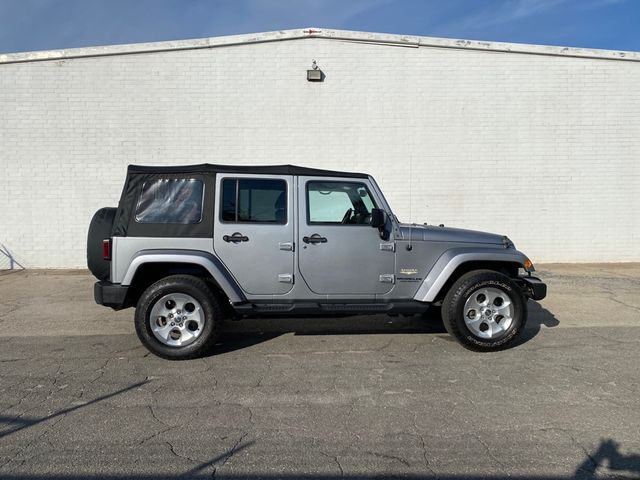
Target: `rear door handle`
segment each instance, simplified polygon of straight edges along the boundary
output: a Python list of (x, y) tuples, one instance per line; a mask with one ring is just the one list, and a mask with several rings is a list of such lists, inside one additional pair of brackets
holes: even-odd
[(229, 243), (230, 242), (236, 243), (249, 241), (249, 237), (245, 236), (238, 232), (234, 232), (231, 236), (227, 235), (224, 235), (223, 238), (224, 241)]
[(316, 233), (310, 236), (304, 236), (303, 238), (303, 242), (309, 244), (323, 243), (327, 243), (327, 238), (323, 237)]

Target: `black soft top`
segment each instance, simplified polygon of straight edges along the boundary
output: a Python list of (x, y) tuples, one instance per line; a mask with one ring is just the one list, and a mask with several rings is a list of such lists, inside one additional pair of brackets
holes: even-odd
[(189, 174), (198, 173), (205, 174), (228, 173), (259, 174), (292, 175), (315, 176), (335, 176), (353, 178), (367, 178), (369, 174), (351, 172), (335, 171), (288, 165), (259, 166), (251, 165), (229, 165), (207, 164), (199, 164), (197, 165), (169, 166), (148, 166), (130, 165), (128, 168), (128, 173), (133, 174)]
[[(368, 174), (326, 170), (288, 165), (266, 166), (199, 164), (200, 165), (166, 166), (147, 166), (129, 165), (127, 172), (127, 176), (113, 224), (112, 236), (169, 237), (182, 237), (209, 238), (213, 235), (214, 214), (215, 174), (220, 173), (266, 175), (264, 174), (315, 176), (356, 178), (367, 178)], [(204, 185), (204, 197), (202, 221), (197, 224), (171, 224), (137, 223), (134, 219), (135, 209), (145, 182), (167, 178), (193, 178), (201, 180)]]

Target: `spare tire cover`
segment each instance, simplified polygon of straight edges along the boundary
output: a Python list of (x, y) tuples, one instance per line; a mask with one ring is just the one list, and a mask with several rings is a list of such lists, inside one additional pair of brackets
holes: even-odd
[(87, 242), (87, 264), (89, 269), (95, 277), (101, 280), (108, 280), (110, 272), (110, 261), (103, 258), (102, 244), (104, 239), (110, 238), (117, 208), (113, 208), (109, 207), (100, 209), (94, 214), (89, 227)]

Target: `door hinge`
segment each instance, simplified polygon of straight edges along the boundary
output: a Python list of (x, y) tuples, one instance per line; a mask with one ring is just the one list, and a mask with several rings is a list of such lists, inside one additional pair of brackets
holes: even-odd
[(380, 250), (383, 251), (388, 251), (395, 252), (395, 242), (391, 242), (389, 243), (380, 243)]
[(394, 284), (395, 282), (395, 275), (393, 274), (381, 274), (379, 277), (379, 281), (382, 283), (389, 283)]
[(279, 249), (285, 251), (294, 251), (294, 243), (292, 242), (279, 242)]
[(278, 274), (278, 282), (282, 283), (286, 283), (293, 284), (294, 282), (294, 276), (291, 274)]

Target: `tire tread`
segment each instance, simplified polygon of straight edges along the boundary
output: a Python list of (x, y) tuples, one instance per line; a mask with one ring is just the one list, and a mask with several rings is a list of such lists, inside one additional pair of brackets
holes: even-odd
[[(480, 352), (493, 351), (509, 348), (516, 340), (525, 327), (527, 316), (526, 300), (517, 286), (510, 278), (498, 271), (484, 269), (471, 271), (461, 276), (452, 286), (445, 296), (442, 306), (442, 318), (446, 331), (467, 349)], [(492, 343), (486, 343), (470, 341), (468, 337), (471, 333), (462, 329), (456, 317), (456, 311), (463, 300), (463, 294), (472, 284), (489, 280), (498, 280), (510, 286), (513, 292), (512, 296), (515, 301), (519, 300), (520, 313), (517, 325), (515, 326), (516, 332), (505, 339), (499, 339)]]
[[(215, 292), (200, 278), (189, 275), (172, 275), (159, 280), (146, 289), (140, 297), (135, 314), (135, 324), (136, 332), (140, 340), (149, 351), (159, 357), (170, 360), (186, 360), (200, 357), (212, 348), (218, 338), (223, 317), (223, 309)], [(209, 335), (202, 341), (197, 340), (192, 344), (185, 347), (169, 347), (161, 344), (148, 332), (147, 315), (152, 303), (158, 296), (158, 292), (166, 288), (178, 287), (182, 285), (194, 289), (203, 296), (205, 301), (209, 304), (205, 310), (210, 307), (211, 315), (206, 318), (206, 322), (213, 322)], [(202, 299), (197, 299), (203, 304)]]

